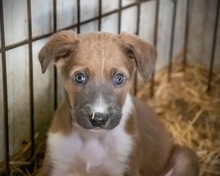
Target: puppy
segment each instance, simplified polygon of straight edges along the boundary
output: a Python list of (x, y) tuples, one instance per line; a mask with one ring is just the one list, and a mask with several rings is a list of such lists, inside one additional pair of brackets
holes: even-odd
[(147, 80), (154, 67), (156, 59), (156, 52), (154, 48), (136, 36), (123, 33), (116, 35), (100, 32), (78, 35), (71, 31), (61, 31), (52, 36), (48, 43), (43, 47), (39, 54), (39, 59), (43, 74), (52, 61), (61, 73), (63, 85), (65, 93), (65, 99), (56, 112), (48, 135), (47, 150), (42, 169), (39, 174), (41, 176), (198, 176), (199, 171), (198, 166), (198, 160), (194, 152), (188, 149), (173, 144), (169, 135), (152, 110), (146, 105), (134, 97), (130, 95), (129, 91), (132, 86), (136, 69), (143, 79)]

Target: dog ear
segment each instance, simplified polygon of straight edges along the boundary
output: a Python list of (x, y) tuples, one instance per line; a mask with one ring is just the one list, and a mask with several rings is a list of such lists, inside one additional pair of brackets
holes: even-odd
[(44, 73), (52, 61), (56, 64), (57, 63), (62, 59), (64, 59), (74, 52), (76, 52), (78, 41), (76, 35), (73, 31), (60, 31), (62, 32), (58, 32), (51, 37), (51, 38), (40, 51), (38, 57), (39, 60), (41, 65), (42, 73)]
[(138, 71), (145, 82), (149, 77), (150, 75), (153, 71), (155, 67), (155, 65), (157, 54), (155, 48), (151, 45), (147, 43), (138, 37), (137, 36), (128, 34), (124, 32), (122, 32), (119, 37), (120, 37), (123, 42), (124, 43), (125, 43), (126, 52), (128, 55), (130, 57), (135, 59)]

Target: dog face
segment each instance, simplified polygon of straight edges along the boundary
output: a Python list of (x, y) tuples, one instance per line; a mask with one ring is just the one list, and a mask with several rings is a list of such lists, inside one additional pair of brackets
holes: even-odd
[(119, 124), (122, 116), (122, 109), (127, 95), (131, 87), (133, 80), (135, 70), (137, 69), (145, 81), (153, 69), (155, 63), (156, 53), (152, 46), (144, 42), (137, 37), (123, 33), (119, 35), (115, 35), (101, 32), (89, 33), (91, 34), (77, 35), (70, 31), (63, 31), (54, 35), (39, 53), (39, 59), (42, 67), (42, 71), (45, 72), (50, 62), (54, 62), (61, 72), (65, 94), (72, 112), (72, 120), (85, 129), (104, 129), (111, 130)]

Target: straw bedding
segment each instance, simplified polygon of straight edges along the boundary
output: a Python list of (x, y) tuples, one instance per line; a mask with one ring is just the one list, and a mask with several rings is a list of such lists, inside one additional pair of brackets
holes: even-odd
[[(175, 65), (171, 76), (172, 80), (168, 83), (167, 78), (167, 68), (156, 73), (155, 78), (155, 95), (153, 99), (150, 98), (149, 84), (142, 86), (138, 92), (137, 96), (147, 102), (152, 106), (171, 133), (176, 143), (189, 147), (196, 151), (199, 158), (201, 171), (200, 176), (220, 176), (220, 72), (215, 72), (213, 76), (212, 87), (212, 92), (206, 93), (208, 77), (208, 71), (202, 67), (197, 65), (189, 66), (186, 67), (185, 71), (181, 70), (181, 65)], [(31, 158), (31, 162), (26, 162), (30, 160), (31, 153), (30, 150), (30, 143), (26, 144), (22, 151), (12, 158), (10, 163), (12, 170), (10, 175), (34, 175), (37, 173), (38, 169), (41, 164), (45, 149), (45, 141), (39, 140), (38, 134), (36, 134), (36, 152), (35, 156)], [(4, 165), (3, 162), (0, 166), (0, 175), (4, 175)]]
[(199, 158), (201, 171), (201, 176), (220, 176), (220, 73), (215, 72), (213, 76), (212, 87), (212, 91), (207, 94), (208, 71), (202, 67), (194, 64), (193, 66), (188, 66), (184, 72), (181, 65), (176, 65), (171, 76), (172, 80), (168, 83), (167, 78), (167, 68), (158, 72), (155, 77), (155, 92), (153, 100), (149, 98), (149, 85), (144, 86), (138, 93), (138, 97), (148, 102), (152, 106), (171, 133), (176, 143), (189, 147), (196, 151)]

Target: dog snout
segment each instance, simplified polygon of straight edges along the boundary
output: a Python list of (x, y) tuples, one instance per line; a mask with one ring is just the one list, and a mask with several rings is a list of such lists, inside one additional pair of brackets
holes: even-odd
[(107, 123), (108, 119), (108, 114), (104, 113), (100, 113), (96, 112), (98, 113), (92, 112), (94, 113), (90, 115), (89, 119), (92, 125), (96, 127), (101, 127), (105, 125)]

